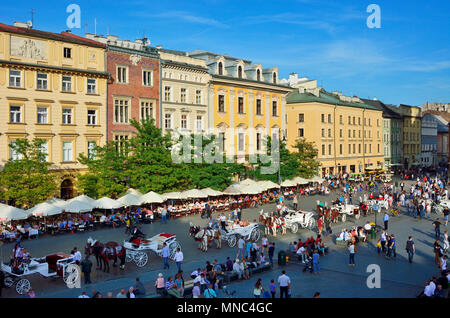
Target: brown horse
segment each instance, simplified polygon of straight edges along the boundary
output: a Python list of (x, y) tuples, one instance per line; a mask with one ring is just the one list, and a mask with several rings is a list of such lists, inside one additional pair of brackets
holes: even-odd
[(104, 267), (104, 272), (109, 272), (109, 262), (112, 258), (114, 261), (113, 265), (115, 268), (118, 258), (120, 261), (120, 269), (124, 269), (125, 267), (126, 250), (124, 246), (120, 245), (116, 242), (108, 242), (105, 244), (99, 242), (99, 241), (89, 238), (86, 245), (85, 251), (86, 255), (90, 255), (94, 254), (96, 258), (97, 264), (97, 269), (100, 270)]

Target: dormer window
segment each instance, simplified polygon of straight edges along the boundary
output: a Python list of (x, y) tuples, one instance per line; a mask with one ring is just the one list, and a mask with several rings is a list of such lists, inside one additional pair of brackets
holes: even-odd
[(222, 62), (219, 62), (218, 65), (218, 75), (223, 75), (223, 66)]
[(257, 81), (260, 81), (261, 79), (261, 73), (259, 69), (257, 71)]
[(238, 78), (242, 78), (242, 67), (240, 66), (238, 66)]
[(273, 83), (276, 84), (277, 82), (277, 74), (275, 73), (273, 73)]

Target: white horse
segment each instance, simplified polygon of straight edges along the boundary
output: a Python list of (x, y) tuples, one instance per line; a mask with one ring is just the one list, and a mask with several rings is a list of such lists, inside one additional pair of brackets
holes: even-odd
[(214, 240), (216, 240), (216, 247), (220, 249), (221, 247), (221, 235), (219, 230), (217, 230), (206, 228), (201, 229), (199, 226), (194, 226), (191, 222), (190, 227), (190, 232), (189, 230), (190, 235), (194, 237), (195, 241), (199, 241), (199, 249), (205, 252), (207, 251), (209, 243), (210, 243)]

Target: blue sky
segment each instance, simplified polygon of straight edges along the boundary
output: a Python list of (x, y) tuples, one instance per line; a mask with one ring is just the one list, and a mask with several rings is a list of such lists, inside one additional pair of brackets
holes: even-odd
[[(190, 51), (196, 49), (203, 49), (251, 60), (266, 67), (279, 66), (280, 77), (286, 77), (292, 72), (318, 80), (319, 84), (329, 91), (339, 90), (345, 94), (368, 98), (376, 97), (386, 103), (420, 105), (427, 101), (450, 102), (450, 0), (408, 1), (392, 0), (276, 0), (225, 0), (157, 1), (153, 0), (107, 1), (100, 0), (82, 1), (44, 1), (39, 4), (34, 1), (26, 0), (1, 4), (0, 22), (10, 24), (17, 20), (24, 21), (30, 20), (32, 7), (36, 10), (34, 18), (35, 28), (55, 32), (66, 30), (66, 7), (73, 2), (81, 6), (82, 29), (72, 29), (75, 34), (84, 35), (86, 23), (88, 32), (94, 33), (94, 18), (97, 17), (97, 33), (106, 35), (107, 31), (124, 39), (142, 38), (144, 32), (153, 45), (161, 45), (166, 48)], [(374, 3), (381, 7), (381, 29), (369, 29), (365, 23), (369, 15), (366, 11), (367, 6)]]

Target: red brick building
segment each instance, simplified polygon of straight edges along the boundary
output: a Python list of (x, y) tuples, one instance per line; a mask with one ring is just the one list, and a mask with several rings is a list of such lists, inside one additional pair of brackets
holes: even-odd
[(139, 121), (145, 118), (151, 117), (155, 119), (156, 126), (160, 128), (160, 62), (159, 55), (156, 49), (147, 45), (142, 39), (135, 42), (118, 40), (116, 36), (101, 37), (87, 34), (87, 37), (108, 44), (106, 55), (107, 71), (112, 75), (108, 82), (107, 105), (108, 103), (107, 120), (107, 141), (119, 141), (125, 139), (130, 139), (135, 130), (130, 123), (131, 118)]

